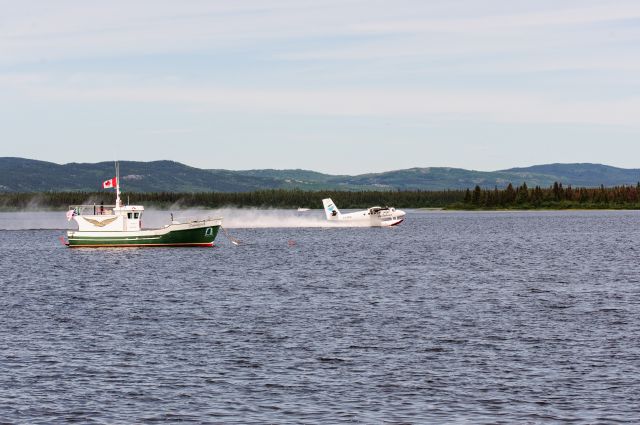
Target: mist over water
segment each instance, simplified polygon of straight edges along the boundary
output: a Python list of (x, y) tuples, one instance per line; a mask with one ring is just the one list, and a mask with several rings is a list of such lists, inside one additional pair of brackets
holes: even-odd
[(198, 217), (206, 216), (217, 217), (223, 217), (223, 226), (229, 228), (308, 228), (331, 227), (368, 227), (368, 222), (328, 221), (325, 216), (324, 210), (313, 210), (302, 212), (292, 210), (270, 209), (266, 210), (262, 209), (248, 209), (226, 208), (228, 209), (206, 210), (190, 210), (182, 211), (173, 214), (177, 216)]
[(71, 229), (73, 223), (69, 223), (65, 216), (65, 211), (56, 212), (48, 211), (21, 211), (17, 212), (0, 212), (0, 230), (32, 230), (39, 229), (43, 230), (62, 229)]
[[(223, 227), (228, 228), (310, 228), (329, 227), (368, 227), (368, 222), (351, 222), (327, 221), (323, 210), (314, 210), (299, 212), (295, 210), (273, 209), (255, 209), (225, 208), (223, 209), (185, 209), (165, 210), (145, 209), (142, 219), (143, 228), (158, 228), (170, 223), (172, 213), (175, 220), (185, 220), (210, 217), (223, 217)], [(66, 211), (23, 211), (19, 212), (0, 212), (0, 230), (62, 229), (76, 229), (75, 221), (68, 222), (65, 216)]]

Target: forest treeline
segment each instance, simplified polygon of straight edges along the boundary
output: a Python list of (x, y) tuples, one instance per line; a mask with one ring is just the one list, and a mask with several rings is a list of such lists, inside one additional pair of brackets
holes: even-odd
[[(161, 208), (189, 208), (194, 207), (217, 208), (225, 207), (290, 208), (322, 208), (322, 199), (329, 197), (341, 208), (364, 208), (375, 205), (389, 205), (408, 208), (444, 208), (453, 204), (462, 202), (466, 192), (460, 190), (444, 191), (361, 191), (352, 192), (344, 191), (310, 191), (276, 189), (250, 192), (225, 193), (221, 192), (175, 193), (170, 192), (126, 193), (120, 195), (124, 202)], [(58, 192), (36, 193), (0, 193), (0, 208), (9, 209), (66, 208), (70, 205), (89, 204), (113, 204), (115, 196), (111, 190), (102, 192)]]
[(506, 189), (501, 190), (496, 188), (492, 190), (483, 189), (478, 186), (472, 191), (466, 189), (462, 203), (450, 206), (450, 208), (473, 209), (566, 209), (574, 208), (579, 209), (640, 209), (640, 183), (634, 186), (624, 186), (592, 188), (574, 188), (570, 186), (565, 187), (560, 183), (556, 182), (553, 186), (546, 188), (539, 187), (529, 188), (526, 183), (518, 187), (509, 184)]
[[(536, 187), (530, 188), (525, 183), (517, 187), (510, 184), (504, 189), (484, 189), (479, 186), (472, 190), (417, 191), (310, 191), (277, 189), (248, 192), (226, 193), (213, 192), (187, 193), (158, 192), (152, 193), (124, 193), (121, 198), (126, 202), (150, 207), (175, 209), (199, 207), (210, 208), (235, 207), (280, 208), (322, 208), (321, 198), (331, 197), (340, 209), (365, 208), (375, 205), (387, 205), (402, 208), (494, 209), (568, 209), (572, 208), (589, 209), (640, 209), (640, 185), (592, 188), (574, 188), (557, 183), (547, 188)], [(93, 192), (0, 193), (0, 208), (5, 210), (54, 209), (65, 209), (70, 205), (88, 204), (107, 205), (114, 203), (114, 193), (110, 191)]]

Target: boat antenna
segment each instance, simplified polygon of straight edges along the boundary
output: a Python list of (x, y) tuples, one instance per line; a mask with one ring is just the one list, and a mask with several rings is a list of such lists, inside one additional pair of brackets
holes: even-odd
[(120, 197), (120, 190), (119, 185), (120, 181), (119, 174), (119, 165), (118, 161), (115, 162), (116, 176), (116, 208), (120, 209), (121, 204)]

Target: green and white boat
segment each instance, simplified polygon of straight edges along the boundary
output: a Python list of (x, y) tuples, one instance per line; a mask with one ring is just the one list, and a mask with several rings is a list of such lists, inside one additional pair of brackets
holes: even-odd
[(70, 206), (66, 216), (68, 220), (74, 220), (78, 226), (78, 230), (68, 230), (65, 245), (71, 247), (211, 247), (222, 224), (222, 218), (198, 218), (182, 220), (173, 220), (163, 227), (155, 229), (142, 229), (142, 217), (145, 207), (137, 205), (125, 205), (121, 202), (118, 169), (116, 164), (116, 177), (103, 183), (103, 188), (116, 188), (116, 205), (76, 205)]

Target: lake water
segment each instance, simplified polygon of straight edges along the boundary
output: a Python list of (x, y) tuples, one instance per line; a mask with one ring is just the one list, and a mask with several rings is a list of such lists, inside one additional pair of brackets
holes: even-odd
[(33, 228), (67, 226), (62, 213), (0, 214), (0, 233), (0, 423), (289, 423), (439, 423), (640, 422), (640, 212), (555, 212), (491, 213), (409, 212), (407, 221), (396, 228), (319, 228), (312, 224), (322, 215), (317, 210), (284, 228), (268, 228), (275, 212), (253, 211), (244, 224), (238, 218), (229, 233), (243, 242), (235, 247), (221, 233), (213, 249), (67, 249), (57, 241), (64, 231)]

